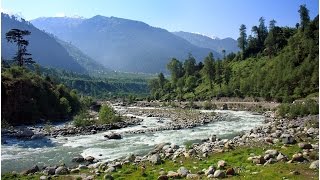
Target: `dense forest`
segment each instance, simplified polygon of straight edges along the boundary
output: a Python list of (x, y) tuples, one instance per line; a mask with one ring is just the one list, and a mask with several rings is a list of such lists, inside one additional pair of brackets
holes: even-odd
[(152, 99), (173, 100), (173, 99), (184, 100), (201, 100), (224, 97), (243, 97), (263, 98), (268, 101), (291, 102), (296, 99), (303, 98), (309, 96), (318, 96), (319, 84), (318, 85), (319, 75), (319, 46), (318, 42), (319, 38), (319, 15), (310, 21), (309, 12), (305, 5), (301, 5), (299, 10), (300, 22), (294, 28), (277, 26), (275, 20), (271, 20), (268, 27), (265, 24), (265, 19), (261, 17), (257, 26), (253, 26), (251, 30), (252, 34), (247, 37), (246, 26), (242, 24), (240, 28), (240, 35), (238, 39), (238, 45), (241, 50), (238, 54), (231, 53), (224, 56), (222, 60), (214, 58), (211, 52), (202, 62), (196, 63), (195, 59), (190, 53), (188, 58), (183, 62), (174, 58), (166, 65), (171, 74), (171, 78), (167, 80), (161, 72), (156, 79), (150, 80), (149, 85)]
[(6, 68), (2, 67), (1, 80), (1, 93), (2, 97), (1, 104), (2, 105), (1, 118), (2, 123), (8, 123), (13, 125), (20, 124), (29, 124), (41, 120), (45, 121), (49, 119), (63, 120), (68, 119), (79, 111), (81, 107), (80, 97), (78, 95), (76, 90), (71, 90), (62, 84), (57, 84), (51, 81), (51, 79), (47, 76), (43, 76), (33, 72), (24, 67), (12, 66), (13, 67)]

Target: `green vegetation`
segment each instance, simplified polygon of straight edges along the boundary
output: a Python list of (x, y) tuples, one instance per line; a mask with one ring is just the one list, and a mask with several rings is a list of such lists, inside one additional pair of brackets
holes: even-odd
[[(248, 147), (243, 147), (233, 150), (221, 153), (217, 153), (211, 154), (207, 157), (200, 160), (194, 157), (188, 158), (183, 157), (177, 158), (175, 162), (168, 160), (164, 160), (162, 164), (156, 165), (146, 162), (137, 165), (127, 164), (123, 165), (121, 169), (117, 169), (117, 171), (110, 174), (116, 179), (157, 179), (161, 170), (161, 169), (166, 172), (171, 171), (177, 171), (181, 166), (185, 167), (191, 171), (191, 173), (196, 173), (204, 169), (208, 169), (208, 167), (212, 165), (216, 167), (219, 160), (225, 160), (227, 163), (227, 168), (232, 167), (236, 169), (237, 175), (226, 178), (224, 179), (264, 179), (268, 180), (288, 178), (289, 179), (318, 179), (319, 174), (319, 170), (313, 170), (308, 168), (310, 164), (308, 163), (294, 163), (278, 162), (274, 164), (269, 164), (265, 166), (258, 166), (247, 160), (252, 154), (257, 155), (263, 155), (267, 149), (275, 149), (289, 157), (298, 152), (301, 149), (296, 145), (290, 145), (283, 148), (281, 144), (272, 145), (259, 144)], [(1, 174), (1, 179), (39, 179), (39, 175), (26, 176), (17, 174), (7, 173), (2, 175)], [(64, 176), (53, 177), (53, 179), (72, 179), (81, 174), (94, 175), (86, 170), (81, 170), (81, 172)], [(99, 176), (95, 176), (95, 179), (103, 179), (104, 173)], [(295, 176), (292, 172), (297, 170), (300, 174)], [(317, 154), (314, 155), (314, 160), (317, 160)], [(142, 165), (145, 165), (145, 170), (142, 170)]]
[(117, 97), (129, 98), (130, 95), (134, 95), (140, 97), (145, 97), (148, 95), (148, 91), (147, 80), (151, 77), (147, 75), (126, 73), (106, 72), (102, 74), (89, 75), (85, 74), (81, 74), (73, 72), (68, 72), (68, 71), (49, 68), (41, 68), (41, 73), (49, 77), (53, 81), (57, 83), (62, 83), (71, 88), (76, 90), (80, 93), (84, 95), (90, 96), (101, 99), (110, 98), (119, 98)]
[(305, 100), (307, 101), (298, 101), (292, 104), (284, 103), (279, 106), (277, 111), (279, 116), (282, 117), (287, 117), (291, 118), (300, 117), (308, 115), (314, 115), (319, 114), (319, 104), (316, 100), (310, 99)]
[(238, 40), (239, 46), (242, 51), (237, 54), (231, 53), (225, 56), (223, 60), (215, 60), (211, 52), (203, 61), (196, 64), (195, 59), (191, 55), (183, 62), (173, 58), (169, 63), (167, 67), (171, 75), (171, 79), (163, 79), (162, 75), (150, 81), (149, 84), (151, 94), (150, 99), (173, 100), (204, 100), (223, 97), (252, 97), (256, 99), (261, 97), (268, 101), (286, 102), (290, 103), (297, 99), (304, 98), (311, 94), (318, 96), (319, 84), (319, 47), (318, 43), (319, 35), (319, 17), (317, 16), (311, 21), (308, 15), (308, 11), (305, 6), (301, 6), (299, 11), (301, 19), (300, 25), (295, 28), (276, 26), (276, 20), (271, 20), (268, 29), (262, 16), (259, 20), (259, 25), (252, 27), (252, 34), (247, 37), (245, 24), (240, 26), (240, 36)]
[(111, 107), (107, 105), (102, 105), (99, 112), (99, 119), (100, 123), (106, 124), (109, 123), (117, 122), (121, 120), (121, 119), (120, 115), (117, 115), (114, 109)]
[(1, 115), (1, 119), (12, 125), (35, 123), (41, 119), (48, 120), (55, 120), (68, 119), (79, 111), (81, 107), (77, 91), (71, 90), (62, 84), (57, 84), (51, 81), (50, 78), (36, 74), (24, 67), (14, 66), (8, 68), (2, 67), (1, 80), (2, 99), (1, 103), (2, 107)]

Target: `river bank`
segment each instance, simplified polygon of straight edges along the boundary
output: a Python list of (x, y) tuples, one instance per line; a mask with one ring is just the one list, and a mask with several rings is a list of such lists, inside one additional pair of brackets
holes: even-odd
[[(159, 144), (153, 149), (148, 151), (143, 155), (132, 154), (123, 159), (116, 159), (112, 161), (103, 161), (87, 156), (80, 158), (81, 160), (72, 167), (58, 166), (54, 167), (54, 174), (62, 176), (55, 172), (58, 168), (62, 169), (71, 177), (77, 177), (101, 179), (108, 174), (108, 177), (126, 177), (131, 174), (137, 174), (144, 178), (141, 167), (145, 167), (146, 177), (163, 178), (175, 176), (180, 177), (192, 176), (200, 178), (208, 177), (210, 175), (214, 176), (214, 171), (210, 174), (206, 173), (212, 165), (216, 171), (217, 169), (215, 164), (208, 165), (205, 170), (199, 169), (217, 154), (231, 153), (240, 149), (247, 148), (256, 148), (264, 147), (273, 148), (280, 145), (294, 150), (295, 155), (301, 157), (298, 153), (297, 142), (305, 142), (309, 148), (307, 149), (301, 149), (303, 162), (309, 160), (304, 165), (309, 165), (311, 161), (316, 159), (318, 148), (318, 142), (314, 141), (319, 138), (318, 130), (315, 119), (319, 116), (313, 116), (291, 120), (285, 119), (274, 119), (270, 113), (265, 121), (266, 124), (252, 129), (230, 139), (223, 139), (218, 135), (208, 135), (199, 142), (195, 143), (191, 142), (183, 146), (181, 145), (166, 143)], [(177, 114), (166, 113), (167, 111), (163, 109), (157, 110), (153, 108), (143, 108), (139, 110), (132, 108), (126, 109), (126, 113), (136, 112), (137, 117), (144, 115), (148, 116), (151, 114), (156, 122), (163, 118), (164, 121), (168, 118), (177, 117), (177, 122), (182, 121), (184, 116), (177, 116)], [(53, 169), (53, 167), (39, 168), (34, 167), (24, 172), (25, 175), (37, 170), (35, 177), (39, 178), (40, 174), (47, 177), (52, 177), (53, 173), (47, 173), (48, 169)], [(292, 152), (285, 154), (286, 151), (277, 150), (287, 157), (287, 160), (291, 160)], [(258, 164), (262, 164), (262, 157), (252, 157), (252, 164), (261, 160)], [(196, 169), (188, 167), (191, 160), (199, 164)], [(233, 167), (231, 162), (227, 162), (229, 167), (234, 169), (240, 177), (244, 174), (237, 171), (236, 167)], [(264, 154), (262, 154), (264, 160), (270, 164), (278, 161), (275, 156), (273, 160), (265, 159)], [(222, 174), (228, 174), (227, 166), (224, 168), (220, 168)], [(180, 165), (180, 171), (186, 171), (183, 175), (174, 168)], [(242, 160), (248, 158), (250, 154), (242, 154)], [(231, 126), (231, 125), (224, 122), (224, 126)], [(131, 173), (123, 173), (129, 169)], [(175, 121), (164, 122), (170, 124)], [(192, 133), (192, 128), (187, 132)], [(206, 112), (198, 111), (199, 114)], [(150, 168), (154, 170), (149, 172)], [(90, 158), (90, 161), (85, 160)], [(163, 168), (160, 175), (161, 168)], [(256, 154), (250, 156), (256, 156)], [(294, 159), (293, 163), (296, 163)]]

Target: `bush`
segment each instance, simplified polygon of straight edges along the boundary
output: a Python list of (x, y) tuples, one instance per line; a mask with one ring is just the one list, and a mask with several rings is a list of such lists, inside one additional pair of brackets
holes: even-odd
[(99, 119), (100, 123), (106, 124), (109, 123), (117, 122), (121, 120), (121, 117), (118, 115), (116, 113), (113, 108), (107, 105), (102, 105), (101, 109), (100, 107), (99, 115)]
[(277, 112), (280, 117), (287, 117), (292, 118), (304, 116), (309, 115), (314, 115), (319, 113), (319, 105), (317, 101), (310, 99), (308, 99), (302, 102), (296, 102), (291, 104), (285, 103), (280, 105), (278, 108)]
[(88, 112), (84, 111), (81, 111), (78, 115), (74, 116), (73, 120), (73, 124), (74, 126), (79, 127), (88, 126), (93, 124), (93, 120), (91, 120), (91, 117)]

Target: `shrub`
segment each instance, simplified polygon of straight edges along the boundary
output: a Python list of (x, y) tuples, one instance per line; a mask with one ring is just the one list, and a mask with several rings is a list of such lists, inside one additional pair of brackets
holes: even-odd
[(278, 107), (277, 112), (280, 117), (286, 117), (293, 118), (301, 116), (318, 114), (319, 112), (319, 105), (317, 101), (310, 99), (308, 99), (303, 102), (296, 102), (291, 104), (285, 103), (282, 104)]
[(113, 108), (107, 105), (102, 105), (101, 109), (100, 107), (99, 115), (99, 119), (100, 123), (107, 124), (105, 123), (110, 123), (117, 122), (121, 120), (121, 117), (117, 115)]
[(88, 112), (84, 111), (81, 111), (78, 115), (74, 116), (73, 121), (73, 125), (77, 127), (79, 127), (88, 126), (93, 124), (93, 121), (92, 121), (90, 116)]

